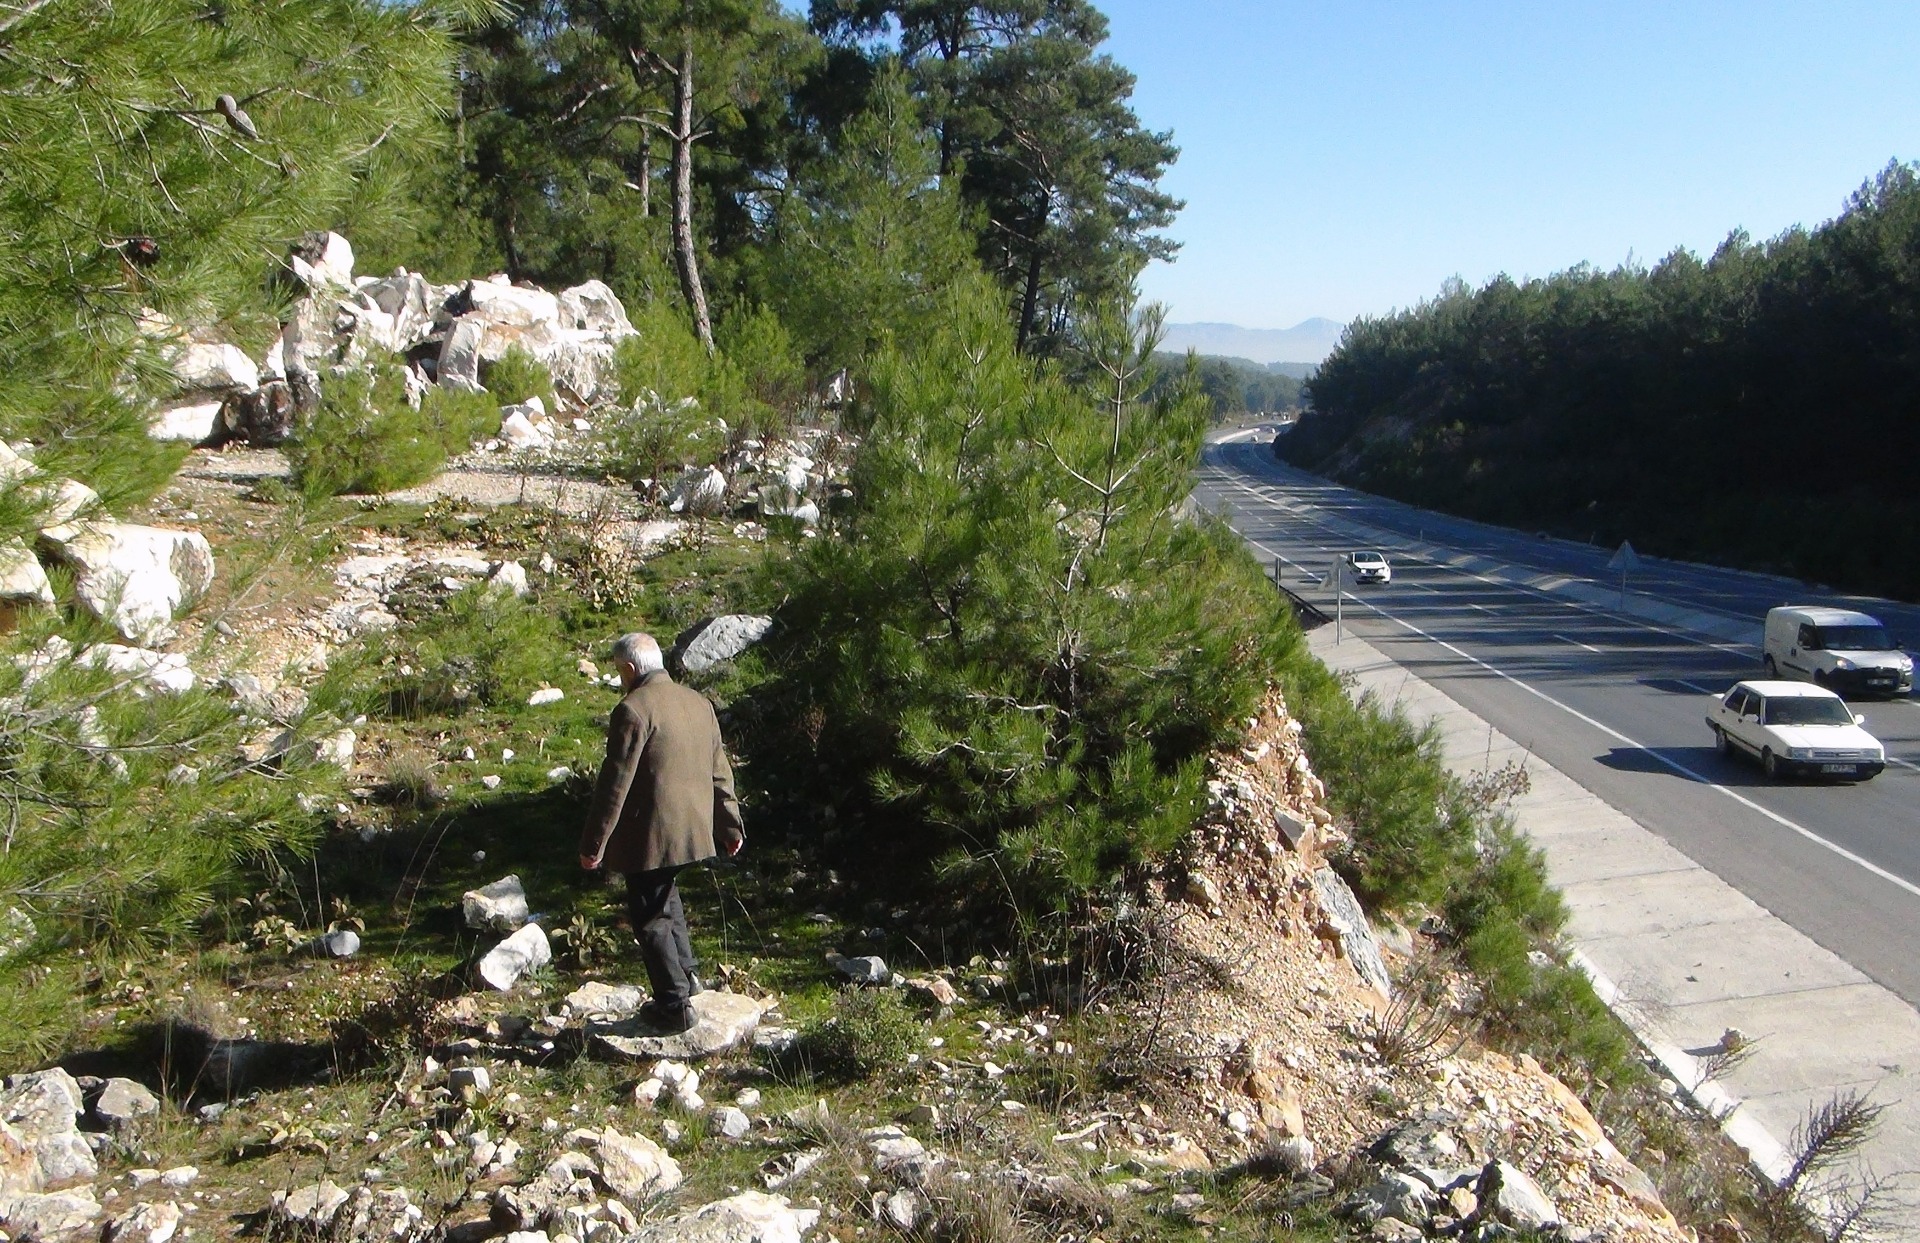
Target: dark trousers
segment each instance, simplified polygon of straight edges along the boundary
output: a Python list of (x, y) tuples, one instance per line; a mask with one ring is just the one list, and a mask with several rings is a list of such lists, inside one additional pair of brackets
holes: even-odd
[(626, 874), (630, 920), (649, 978), (654, 998), (662, 1009), (673, 1010), (689, 1005), (695, 963), (676, 879), (681, 867)]

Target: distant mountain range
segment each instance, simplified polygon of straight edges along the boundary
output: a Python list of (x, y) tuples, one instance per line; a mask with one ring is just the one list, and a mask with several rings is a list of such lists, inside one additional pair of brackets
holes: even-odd
[(1314, 316), (1289, 329), (1253, 329), (1225, 323), (1168, 323), (1161, 349), (1181, 353), (1191, 348), (1204, 355), (1244, 358), (1262, 364), (1280, 363), (1317, 365), (1335, 348), (1345, 327), (1342, 323)]

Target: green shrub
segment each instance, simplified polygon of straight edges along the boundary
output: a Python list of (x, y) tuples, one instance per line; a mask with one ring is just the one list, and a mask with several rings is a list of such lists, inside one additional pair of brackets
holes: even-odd
[(620, 342), (614, 357), (614, 371), (622, 403), (630, 405), (649, 390), (668, 404), (687, 396), (700, 396), (706, 388), (711, 361), (676, 306), (655, 299), (630, 309), (630, 317), (637, 334)]
[(379, 657), (388, 712), (403, 717), (518, 704), (542, 684), (559, 682), (568, 668), (570, 651), (553, 610), (479, 583), (452, 595), (412, 625), (388, 636)]
[[(35, 1061), (72, 1029), (66, 1025), (85, 993), (78, 975), (101, 958), (142, 953), (184, 937), (238, 891), (243, 874), (285, 852), (304, 853), (318, 837), (319, 821), (301, 804), (330, 806), (340, 793), (342, 775), (297, 744), (279, 761), (248, 764), (236, 758), (258, 729), (204, 687), (181, 693), (139, 694), (119, 676), (63, 661), (32, 658), (52, 636), (52, 618), (41, 618), (7, 641), (0, 653), (0, 767), (7, 773), (11, 819), (0, 856), (0, 943), (22, 942), (0, 953), (0, 1065)], [(338, 725), (315, 715), (298, 727), (296, 738), (309, 738)]]
[(1117, 402), (1036, 371), (1014, 348), (997, 294), (969, 287), (947, 307), (945, 330), (909, 351), (887, 351), (875, 367), (845, 538), (816, 539), (772, 568), (787, 596), (779, 636), (765, 650), (773, 683), (762, 692), (765, 721), (818, 720), (777, 763), (802, 817), (830, 807), (848, 863), (886, 872), (891, 884), (944, 877), (943, 891), (1031, 913), (1060, 906), (1169, 846), (1192, 822), (1204, 801), (1203, 757), (1253, 711), (1298, 632), (1236, 537), (1222, 525), (1173, 519), (1187, 494), (1205, 420), (1204, 404), (1185, 395), (1158, 404), (1135, 401), (1150, 343), (1119, 315), (1092, 316), (1084, 350), (1128, 378)]
[(1471, 818), (1451, 813), (1450, 780), (1440, 758), (1437, 730), (1414, 727), (1399, 708), (1385, 709), (1370, 697), (1354, 704), (1338, 682), (1320, 670), (1292, 679), (1287, 700), (1303, 722), (1316, 773), (1324, 780), (1332, 808), (1353, 826), (1352, 848), (1339, 864), (1367, 905), (1391, 909), (1442, 900), (1456, 876), (1472, 865), (1475, 829)]
[(550, 413), (555, 407), (554, 385), (550, 368), (522, 346), (516, 345), (509, 348), (500, 359), (486, 366), (481, 378), (486, 390), (499, 406), (521, 403), (538, 396)]
[(465, 451), (476, 438), (498, 430), (498, 408), (491, 395), (434, 387), (425, 394), (417, 410), (406, 402), (404, 372), (390, 362), (367, 370), (345, 370), (325, 379), (319, 406), (285, 447), (296, 485), (309, 499), (349, 493), (385, 493), (424, 481), (440, 470), (449, 454)]
[(904, 1066), (908, 1055), (918, 1051), (925, 1041), (921, 1024), (894, 990), (855, 987), (846, 988), (835, 995), (830, 1014), (804, 1028), (800, 1041), (802, 1055), (813, 1072), (831, 1078), (865, 1078), (887, 1068)]
[(792, 339), (779, 317), (763, 306), (756, 306), (752, 311), (734, 316), (723, 325), (721, 340), (726, 361), (738, 372), (745, 401), (736, 431), (768, 439), (789, 434), (806, 389), (805, 369)]

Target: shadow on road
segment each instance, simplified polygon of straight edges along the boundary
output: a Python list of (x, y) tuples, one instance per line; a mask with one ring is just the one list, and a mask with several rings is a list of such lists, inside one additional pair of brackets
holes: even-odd
[(1616, 771), (1665, 776), (1688, 781), (1706, 780), (1716, 784), (1736, 788), (1751, 788), (1774, 785), (1756, 767), (1718, 754), (1711, 746), (1654, 748), (1632, 747), (1617, 747), (1596, 758), (1598, 762)]

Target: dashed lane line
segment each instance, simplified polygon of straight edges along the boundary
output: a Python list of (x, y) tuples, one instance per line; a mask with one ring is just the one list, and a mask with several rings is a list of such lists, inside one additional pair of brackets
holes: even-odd
[[(1647, 754), (1663, 766), (1756, 813), (1913, 896), (1920, 897), (1920, 886), (1718, 782), (1697, 770), (1584, 713), (1518, 677), (1357, 596), (1342, 591), (1341, 595), (1371, 612), (1503, 680), (1620, 743)], [(1250, 538), (1249, 542), (1267, 556), (1279, 556), (1278, 552)]]

